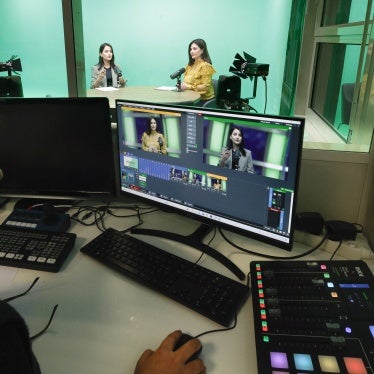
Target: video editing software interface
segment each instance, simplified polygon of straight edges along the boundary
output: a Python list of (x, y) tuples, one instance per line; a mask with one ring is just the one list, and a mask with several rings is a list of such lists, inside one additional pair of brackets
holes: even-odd
[[(131, 101), (117, 100), (119, 156), (121, 193), (129, 193), (171, 207), (205, 220), (237, 230), (243, 230), (248, 234), (286, 249), (292, 249), (292, 217), (295, 205), (304, 124), (303, 119), (272, 116), (185, 106), (157, 104)], [(221, 156), (226, 149), (235, 130), (241, 132), (241, 143), (246, 151), (236, 154), (232, 149), (229, 161), (225, 163), (220, 162)], [(149, 133), (151, 118), (154, 123), (153, 132)]]

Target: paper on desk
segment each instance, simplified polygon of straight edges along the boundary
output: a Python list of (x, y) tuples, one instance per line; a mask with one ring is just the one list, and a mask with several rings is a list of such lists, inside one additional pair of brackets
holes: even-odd
[(113, 87), (97, 87), (99, 88), (95, 88), (96, 90), (105, 91), (115, 91), (120, 89)]
[(176, 87), (174, 86), (159, 86), (161, 87), (156, 87), (157, 90), (174, 91), (176, 90)]

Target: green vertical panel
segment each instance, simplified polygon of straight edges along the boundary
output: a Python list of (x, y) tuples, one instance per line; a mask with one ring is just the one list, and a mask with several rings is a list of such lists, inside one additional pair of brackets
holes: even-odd
[[(227, 137), (227, 132), (228, 126), (222, 122), (212, 121), (211, 123), (209, 136), (208, 140), (207, 147), (210, 152), (220, 154), (224, 145), (225, 145)], [(213, 165), (217, 165), (219, 161), (219, 157), (213, 155), (209, 155), (207, 160), (208, 164)]]
[(164, 126), (164, 136), (166, 137), (167, 141), (167, 148), (170, 156), (179, 156), (180, 154), (181, 147), (180, 140), (181, 135), (180, 132), (179, 119), (178, 119), (171, 117), (165, 117), (163, 122)]
[(123, 126), (123, 131), (124, 137), (126, 140), (126, 145), (131, 147), (135, 147), (138, 148), (138, 143), (136, 129), (135, 122), (135, 118), (133, 117), (128, 117), (123, 115), (123, 122), (122, 120)]
[[(267, 153), (264, 160), (268, 163), (283, 166), (285, 161), (285, 153), (287, 145), (287, 139), (288, 139), (287, 135), (279, 134), (271, 134), (270, 138), (268, 142)], [(281, 178), (281, 171), (276, 170), (269, 167), (265, 169), (263, 175), (273, 178)]]
[(287, 51), (286, 64), (285, 64), (283, 80), (282, 94), (279, 114), (284, 115), (292, 115), (294, 109), (295, 91), (297, 81), (299, 60), (302, 41), (302, 32), (304, 25), (305, 12), (306, 4), (306, 0), (292, 0), (291, 20), (288, 34)]

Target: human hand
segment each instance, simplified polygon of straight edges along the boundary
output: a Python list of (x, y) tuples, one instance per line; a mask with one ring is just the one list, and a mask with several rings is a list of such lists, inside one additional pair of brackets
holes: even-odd
[(106, 72), (105, 68), (101, 68), (103, 69), (99, 72), (99, 78), (102, 79), (105, 77), (106, 73)]
[(149, 146), (148, 151), (151, 152), (157, 153), (159, 151), (153, 146)]
[(191, 361), (186, 364), (186, 361), (202, 346), (198, 339), (192, 339), (175, 351), (173, 351), (175, 345), (182, 334), (181, 330), (177, 330), (168, 335), (159, 346), (156, 351), (148, 349), (142, 354), (137, 363), (134, 374), (202, 374), (206, 373), (206, 368), (202, 360), (198, 359)]
[(230, 154), (230, 151), (229, 150), (225, 150), (222, 154), (221, 158), (224, 162), (225, 161), (229, 158)]

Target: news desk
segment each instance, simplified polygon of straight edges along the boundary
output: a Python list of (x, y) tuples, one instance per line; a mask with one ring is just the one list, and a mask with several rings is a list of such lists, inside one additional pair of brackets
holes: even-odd
[(107, 97), (111, 108), (115, 108), (115, 100), (119, 99), (139, 101), (155, 103), (172, 104), (192, 104), (196, 102), (200, 99), (200, 94), (192, 90), (178, 91), (163, 90), (159, 89), (155, 86), (127, 86), (122, 88), (111, 90), (91, 89), (87, 90), (87, 97)]
[[(146, 348), (156, 349), (163, 338), (173, 330), (180, 329), (192, 335), (223, 327), (197, 313), (131, 280), (104, 266), (80, 252), (80, 248), (101, 233), (95, 226), (86, 226), (73, 222), (69, 231), (78, 234), (75, 246), (59, 274), (0, 266), (0, 298), (6, 298), (26, 291), (36, 277), (41, 277), (29, 294), (10, 302), (24, 318), (32, 335), (38, 332), (46, 325), (54, 305), (59, 305), (52, 323), (47, 331), (32, 343), (43, 374), (89, 373), (94, 374), (116, 374), (133, 373), (137, 360)], [(203, 348), (201, 356), (210, 374), (257, 374), (252, 307), (251, 296), (239, 312), (236, 329), (201, 336)], [(198, 226), (196, 221), (180, 215), (157, 211), (143, 216), (143, 227), (168, 230), (183, 234), (189, 233)], [(307, 245), (297, 241), (291, 253), (233, 233), (226, 234), (239, 245), (260, 253), (266, 252), (281, 256), (300, 254), (309, 249), (314, 243)], [(230, 247), (218, 233), (210, 245), (218, 250), (239, 266), (247, 274), (250, 261), (264, 259), (259, 256), (251, 256)], [(181, 244), (154, 237), (137, 236), (143, 240), (150, 242), (191, 261), (196, 262), (200, 256), (200, 252)], [(360, 259), (370, 252), (365, 238), (361, 234), (355, 242), (344, 242), (335, 259), (343, 259)], [(105, 226), (123, 230), (137, 223), (137, 218), (119, 218), (109, 217), (105, 219)], [(205, 254), (199, 264), (234, 279), (233, 273)], [(336, 246), (336, 242), (329, 242), (326, 246), (304, 259), (328, 260)], [(12, 200), (0, 212), (0, 223), (6, 218), (13, 208)], [(307, 239), (301, 232), (297, 239), (304, 241), (318, 242), (320, 237), (312, 236)], [(372, 257), (366, 261), (373, 271)], [(357, 258), (350, 257), (354, 253)]]

